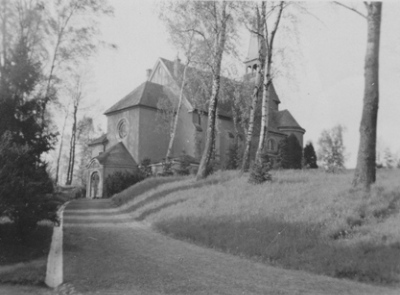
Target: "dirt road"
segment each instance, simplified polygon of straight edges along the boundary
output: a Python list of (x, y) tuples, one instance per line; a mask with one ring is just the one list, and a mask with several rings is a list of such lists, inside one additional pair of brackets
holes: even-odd
[(229, 295), (240, 294), (383, 294), (400, 294), (396, 290), (368, 285), (295, 271), (285, 270), (268, 266), (173, 239), (160, 234), (141, 224), (131, 220), (129, 215), (120, 213), (108, 200), (80, 200), (69, 203), (64, 214), (64, 282), (77, 293), (86, 294), (225, 294)]

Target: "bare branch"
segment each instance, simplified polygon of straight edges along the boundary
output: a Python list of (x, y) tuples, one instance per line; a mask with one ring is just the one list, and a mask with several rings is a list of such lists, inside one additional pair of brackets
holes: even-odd
[(345, 8), (354, 12), (366, 19), (367, 19), (367, 16), (362, 13), (356, 9), (351, 7), (339, 2), (335, 1), (332, 2), (334, 3)]

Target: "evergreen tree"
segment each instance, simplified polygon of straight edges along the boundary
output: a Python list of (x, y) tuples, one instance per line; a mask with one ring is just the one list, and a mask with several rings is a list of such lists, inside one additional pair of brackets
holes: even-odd
[(227, 153), (227, 157), (225, 165), (225, 168), (228, 170), (235, 170), (239, 168), (240, 159), (239, 158), (239, 145), (236, 143), (234, 143), (229, 145)]
[(302, 148), (297, 138), (294, 134), (291, 134), (288, 138), (288, 145), (287, 143), (288, 149), (288, 157), (289, 169), (301, 169), (302, 165)]
[(288, 157), (289, 153), (288, 146), (288, 139), (286, 136), (285, 138), (281, 140), (278, 144), (278, 155), (276, 161), (275, 168), (280, 169), (288, 169), (290, 166)]
[(46, 194), (52, 192), (52, 183), (47, 171), (47, 166), (41, 159), (42, 154), (50, 150), (54, 143), (54, 135), (47, 132), (47, 122), (41, 120), (40, 116), (42, 109), (43, 98), (35, 96), (35, 90), (41, 76), (40, 65), (32, 59), (26, 38), (20, 37), (19, 41), (11, 52), (9, 60), (5, 60), (1, 68), (0, 85), (0, 108), (1, 112), (0, 119), (0, 192), (0, 216), (7, 216), (14, 222), (19, 229), (21, 234), (24, 235), (34, 228), (39, 220), (46, 219), (56, 222), (57, 218), (56, 214), (57, 204), (49, 200)]
[(317, 162), (317, 158), (316, 153), (313, 146), (312, 142), (308, 142), (306, 146), (304, 148), (304, 156), (303, 154), (304, 160), (304, 167), (307, 168), (312, 168), (310, 169), (318, 168)]

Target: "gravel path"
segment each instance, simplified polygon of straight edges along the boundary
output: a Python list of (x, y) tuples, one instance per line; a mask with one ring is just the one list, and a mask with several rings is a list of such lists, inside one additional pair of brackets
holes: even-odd
[(223, 294), (231, 295), (238, 294), (361, 294), (400, 294), (398, 290), (389, 289), (295, 271), (285, 270), (269, 266), (176, 240), (158, 233), (143, 225), (132, 220), (129, 215), (120, 213), (108, 200), (80, 200), (69, 203), (64, 214), (64, 283), (59, 294)]

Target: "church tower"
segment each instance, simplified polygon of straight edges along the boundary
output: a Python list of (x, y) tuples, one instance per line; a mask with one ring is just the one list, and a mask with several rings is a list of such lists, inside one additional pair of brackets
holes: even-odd
[[(245, 75), (250, 81), (254, 83), (254, 79), (256, 75), (257, 70), (260, 65), (259, 54), (259, 42), (263, 42), (253, 33), (251, 33), (249, 43), (248, 52), (244, 62), (246, 69)], [(280, 102), (272, 83), (270, 87), (271, 98), (273, 103), (269, 104), (272, 111), (278, 111)]]

